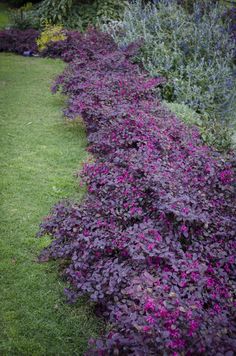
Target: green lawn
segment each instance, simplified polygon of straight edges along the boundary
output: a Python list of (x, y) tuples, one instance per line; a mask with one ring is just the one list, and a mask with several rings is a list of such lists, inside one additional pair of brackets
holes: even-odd
[(9, 21), (9, 17), (7, 5), (5, 4), (0, 3), (0, 29), (3, 29), (8, 25)]
[(63, 98), (58, 95), (53, 96), (49, 89), (53, 77), (62, 71), (64, 64), (56, 60), (20, 57), (12, 54), (0, 54), (0, 193), (0, 212), (1, 216), (0, 235), (0, 355), (82, 355), (86, 348), (88, 338), (97, 335), (101, 325), (94, 315), (89, 303), (82, 300), (73, 306), (66, 304), (63, 292), (65, 286), (57, 272), (57, 263), (53, 262), (41, 264), (37, 263), (37, 257), (43, 246), (49, 243), (48, 239), (36, 239), (35, 235), (42, 218), (59, 199), (72, 196), (77, 199), (84, 193), (79, 190), (73, 174), (87, 157), (85, 132), (82, 125), (72, 126), (65, 123), (60, 110), (64, 103)]

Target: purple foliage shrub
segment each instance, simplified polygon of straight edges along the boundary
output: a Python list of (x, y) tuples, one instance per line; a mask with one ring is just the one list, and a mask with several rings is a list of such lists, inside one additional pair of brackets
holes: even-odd
[(79, 57), (83, 58), (84, 61), (92, 59), (93, 56), (102, 55), (109, 51), (115, 50), (116, 46), (114, 42), (113, 42), (107, 34), (101, 32), (97, 32), (90, 28), (83, 36), (80, 32), (76, 31), (66, 31), (65, 33), (67, 37), (64, 41), (52, 42), (47, 44), (47, 48), (43, 51), (42, 55), (54, 58), (58, 57), (62, 58), (66, 62), (70, 62)]
[[(85, 164), (81, 175), (88, 188), (88, 194), (82, 203), (60, 202), (42, 224), (40, 235), (48, 234), (52, 236), (52, 244), (41, 253), (41, 261), (60, 258), (68, 261), (64, 274), (72, 287), (66, 293), (71, 302), (81, 295), (87, 295), (98, 305), (99, 310), (109, 323), (110, 329), (105, 336), (98, 340), (91, 340), (89, 355), (174, 355), (223, 354), (232, 355), (236, 348), (235, 301), (235, 247), (236, 219), (234, 157), (226, 158), (202, 143), (197, 129), (188, 127), (162, 107), (156, 97), (156, 88), (164, 82), (163, 78), (151, 79), (129, 60), (138, 48), (135, 44), (123, 50), (119, 49), (108, 36), (92, 30), (84, 35), (76, 34), (72, 36), (72, 47), (67, 41), (67, 48), (62, 48), (61, 55), (70, 64), (56, 82), (53, 91), (60, 89), (69, 96), (66, 115), (70, 120), (82, 114), (88, 132), (89, 150), (95, 158)], [(56, 44), (54, 54), (59, 49)], [(53, 44), (50, 49), (53, 54)]]
[(39, 31), (33, 29), (25, 30), (9, 29), (11, 30), (6, 30), (0, 31), (0, 52), (13, 52), (18, 54), (22, 54), (26, 51), (30, 51), (34, 54), (38, 52), (36, 41), (39, 35)]

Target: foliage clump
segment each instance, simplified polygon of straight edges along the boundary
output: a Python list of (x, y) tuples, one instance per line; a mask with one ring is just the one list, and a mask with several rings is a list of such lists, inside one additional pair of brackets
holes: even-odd
[(36, 40), (38, 47), (39, 51), (40, 51), (44, 50), (47, 46), (47, 44), (51, 42), (55, 42), (62, 41), (66, 39), (66, 35), (64, 30), (63, 32), (63, 27), (60, 25), (52, 25), (46, 21), (44, 29), (41, 33), (39, 38)]
[(31, 2), (18, 9), (11, 11), (11, 27), (22, 29), (31, 28), (43, 28), (46, 21), (56, 25), (61, 24), (64, 28), (71, 29), (77, 29), (83, 32), (90, 25), (96, 26), (100, 23), (112, 20), (120, 20), (129, 1), (123, 0), (118, 1), (114, 0), (98, 0), (86, 1), (58, 0), (50, 1), (52, 0), (45, 0), (33, 6)]
[[(217, 353), (233, 355), (236, 346), (235, 303), (235, 242), (236, 220), (235, 191), (235, 157), (225, 157), (202, 143), (198, 130), (187, 126), (160, 105), (155, 92), (165, 84), (163, 77), (151, 78), (130, 60), (137, 54), (138, 45), (133, 44), (123, 49), (119, 48), (108, 35), (91, 30), (72, 41), (72, 47), (63, 48), (61, 54), (70, 64), (54, 84), (53, 91), (60, 90), (68, 96), (68, 107), (64, 113), (71, 120), (79, 115), (83, 117), (88, 132), (89, 150), (94, 156), (93, 160), (84, 165), (82, 176), (89, 192), (81, 205), (70, 202), (59, 202), (42, 224), (40, 235), (49, 234), (53, 241), (41, 254), (41, 261), (60, 258), (67, 261), (64, 273), (71, 286), (66, 292), (70, 301), (74, 301), (81, 295), (86, 295), (97, 304), (100, 312), (110, 324), (110, 330), (100, 340), (92, 340), (89, 355), (106, 354), (139, 355), (176, 354), (213, 355)], [(51, 50), (56, 43), (51, 43), (47, 50)]]
[(10, 28), (12, 28), (20, 30), (30, 29), (34, 28), (35, 29), (39, 29), (40, 27), (40, 20), (35, 11), (35, 9), (32, 3), (30, 2), (29, 2), (18, 8), (10, 9)]
[(23, 54), (25, 51), (29, 51), (32, 53), (36, 53), (38, 52), (38, 48), (36, 42), (36, 41), (39, 36), (39, 31), (32, 29), (25, 30), (9, 29), (10, 30), (6, 30), (0, 31), (0, 52), (11, 52), (19, 54)]
[(72, 26), (73, 26), (73, 21), (75, 20), (73, 17), (74, 13), (73, 0), (43, 0), (35, 10), (35, 14), (40, 18), (40, 22), (42, 26), (46, 22), (48, 22), (54, 25), (62, 24), (63, 26), (70, 21)]
[(122, 0), (118, 1), (114, 0), (95, 0), (90, 3), (85, 4), (81, 4), (78, 8), (78, 12), (80, 16), (83, 29), (87, 28), (90, 24), (95, 26), (102, 22), (106, 22), (112, 20), (120, 20), (122, 19), (125, 8), (128, 4), (128, 0)]

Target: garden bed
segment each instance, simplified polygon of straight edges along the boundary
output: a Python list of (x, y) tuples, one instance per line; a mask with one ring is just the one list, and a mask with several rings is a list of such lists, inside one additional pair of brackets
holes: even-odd
[(196, 127), (188, 127), (163, 107), (156, 97), (156, 89), (166, 83), (164, 78), (151, 78), (130, 60), (137, 53), (138, 45), (133, 44), (121, 50), (108, 35), (92, 30), (84, 34), (74, 33), (65, 41), (50, 44), (44, 54), (54, 56), (59, 55), (70, 64), (53, 86), (53, 92), (60, 90), (69, 97), (65, 114), (70, 121), (81, 115), (85, 122), (90, 145), (89, 150), (94, 156), (94, 161), (83, 166), (82, 177), (87, 186), (88, 192), (82, 204), (63, 202), (59, 203), (41, 226), (41, 235), (48, 234), (52, 236), (52, 245), (41, 254), (42, 261), (59, 258), (69, 262), (64, 272), (71, 286), (66, 292), (71, 303), (82, 295), (88, 295), (109, 323), (110, 329), (105, 336), (95, 342), (88, 354), (119, 354), (150, 355), (159, 353), (176, 354), (183, 353), (212, 355), (218, 352), (231, 354), (235, 348), (234, 297), (235, 278), (234, 257), (236, 224), (234, 154), (223, 155), (203, 143)]
[[(52, 210), (41, 225), (39, 236), (50, 235), (53, 242), (40, 253), (40, 262), (61, 259), (62, 272), (69, 285), (65, 292), (69, 301), (73, 303), (83, 296), (90, 299), (100, 316), (107, 321), (107, 331), (98, 338), (90, 340), (88, 355), (146, 355), (167, 354), (179, 355), (222, 354), (233, 355), (236, 346), (235, 303), (235, 242), (236, 220), (235, 191), (235, 152), (231, 150), (222, 153), (206, 144), (200, 122), (203, 117), (202, 104), (197, 103), (198, 114), (175, 104), (162, 104), (160, 93), (165, 93), (171, 82), (167, 71), (163, 77), (159, 71), (152, 78), (144, 68), (149, 69), (146, 62), (140, 67), (137, 63), (141, 52), (146, 50), (142, 41), (118, 45), (110, 35), (93, 29), (83, 33), (60, 30), (64, 39), (48, 41), (41, 52), (41, 56), (63, 59), (68, 65), (62, 74), (58, 76), (52, 87), (54, 93), (60, 91), (68, 97), (64, 114), (69, 122), (77, 121), (78, 117), (83, 119), (88, 137), (90, 158), (79, 173), (87, 192), (82, 202), (71, 200), (61, 200)], [(25, 31), (11, 30), (1, 34), (3, 41), (2, 49), (20, 53), (33, 47), (33, 53), (39, 52), (35, 42), (39, 35), (34, 29)], [(182, 121), (165, 106), (175, 111), (181, 109)], [(222, 140), (218, 148), (229, 148), (228, 142)], [(232, 76), (230, 63), (226, 75)], [(206, 105), (210, 104), (203, 94), (202, 99)], [(14, 39), (10, 48), (8, 35)], [(37, 43), (43, 42), (44, 31)]]

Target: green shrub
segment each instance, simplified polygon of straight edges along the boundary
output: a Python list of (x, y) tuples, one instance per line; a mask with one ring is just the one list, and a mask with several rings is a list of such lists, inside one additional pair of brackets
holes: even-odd
[(120, 20), (128, 3), (128, 0), (120, 0), (119, 2), (115, 0), (96, 0), (81, 2), (82, 1), (64, 0), (43, 0), (42, 2), (33, 6), (31, 4), (12, 11), (11, 18), (12, 27), (20, 29), (35, 28), (43, 28), (46, 21), (52, 24), (62, 24), (64, 28), (77, 29), (81, 31), (85, 30), (90, 25), (96, 26), (102, 23), (106, 23), (112, 20)]
[(78, 13), (78, 6), (74, 6), (72, 0), (61, 0), (63, 1), (55, 0), (53, 1), (49, 0), (45, 0), (38, 4), (32, 6), (32, 3), (27, 3), (27, 6), (22, 6), (21, 8), (12, 10), (11, 13), (11, 27), (21, 29), (32, 28), (43, 29), (45, 24), (46, 23), (57, 24), (61, 24), (67, 28), (75, 28), (82, 29), (81, 19)]
[(220, 150), (225, 150), (231, 148), (231, 139), (233, 132), (233, 130), (227, 127), (224, 127), (215, 120), (212, 119), (209, 123), (207, 118), (197, 113), (188, 106), (184, 104), (180, 104), (175, 102), (170, 102), (164, 101), (164, 106), (168, 108), (174, 114), (188, 125), (190, 126), (194, 125), (197, 126), (201, 134), (202, 139), (206, 144), (217, 147)]
[(128, 4), (128, 1), (122, 0), (118, 1), (112, 0), (96, 0), (95, 2), (97, 19), (100, 19), (104, 21), (117, 20), (122, 18), (125, 8)]
[(73, 0), (43, 0), (40, 5), (38, 9), (38, 14), (40, 18), (41, 23), (50, 22), (51, 24), (55, 24), (62, 23), (70, 17), (73, 3)]
[[(120, 20), (123, 16), (125, 8), (128, 4), (127, 0), (122, 0), (118, 1), (114, 0), (92, 0), (94, 1), (79, 4), (79, 5), (73, 7), (74, 13), (73, 17), (76, 18), (76, 24), (74, 27), (84, 30), (90, 25), (96, 26), (102, 23), (106, 23), (112, 20)], [(71, 24), (71, 19), (69, 17), (67, 27)]]
[(164, 101), (163, 103), (165, 107), (166, 107), (172, 112), (179, 118), (187, 124), (191, 126), (192, 125), (196, 125), (199, 127), (203, 126), (202, 125), (202, 121), (200, 115), (195, 112), (190, 108), (187, 105), (183, 104), (175, 103)]
[(120, 0), (119, 2), (115, 0), (95, 0), (88, 2), (73, 2), (73, 0), (45, 0), (37, 7), (39, 8), (35, 11), (35, 15), (39, 18), (41, 24), (47, 21), (53, 24), (63, 24), (64, 27), (69, 28), (75, 28), (81, 30), (85, 30), (90, 24), (95, 26), (102, 22), (106, 22), (112, 19), (121, 19), (127, 4), (127, 0)]
[(10, 19), (11, 27), (14, 28), (23, 30), (33, 28), (38, 28), (40, 27), (40, 23), (39, 18), (36, 11), (31, 2), (29, 2), (22, 6), (22, 7), (10, 10)]
[(128, 6), (121, 21), (112, 22), (102, 27), (107, 31), (123, 46), (140, 39), (144, 42), (137, 60), (154, 76), (165, 76), (168, 80), (162, 91), (162, 97), (167, 100), (186, 104), (203, 117), (205, 130), (213, 132), (220, 148), (224, 145), (228, 146), (230, 133), (227, 129), (235, 123), (236, 106), (235, 102), (236, 84), (233, 75), (234, 68), (233, 61), (235, 43), (231, 41), (226, 24), (222, 20), (222, 14), (225, 8), (210, 1), (198, 1), (194, 4), (192, 13), (186, 12), (184, 8), (178, 4), (177, 0), (170, 1), (164, 0), (158, 0), (157, 5), (147, 4), (144, 8), (142, 0), (138, 0)]

